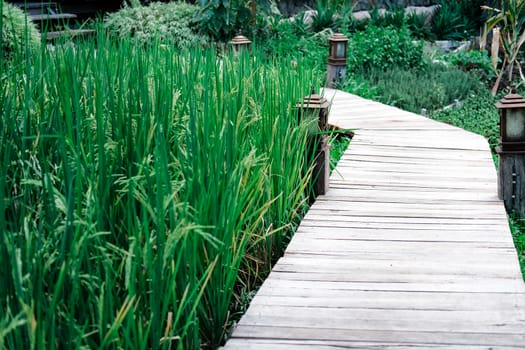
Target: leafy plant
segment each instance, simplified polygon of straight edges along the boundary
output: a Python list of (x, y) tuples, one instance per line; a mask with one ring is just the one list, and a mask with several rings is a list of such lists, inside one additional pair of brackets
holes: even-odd
[(316, 3), (315, 12), (311, 26), (312, 31), (317, 32), (321, 31), (328, 28), (333, 29), (338, 29), (334, 27), (338, 26), (336, 19), (337, 9), (331, 4), (330, 0), (317, 0)]
[(518, 214), (514, 213), (514, 214), (509, 215), (509, 222), (515, 246), (518, 252), (518, 259), (520, 263), (522, 274), (525, 281), (525, 218), (520, 218)]
[(485, 81), (489, 81), (496, 77), (495, 72), (491, 60), (486, 51), (472, 50), (466, 51), (459, 51), (448, 54), (445, 57), (446, 60), (459, 68), (466, 71), (470, 71), (476, 74), (479, 74), (480, 78)]
[(104, 26), (107, 31), (115, 37), (130, 36), (136, 43), (145, 44), (150, 43), (158, 39), (164, 42), (168, 42), (178, 48), (181, 48), (198, 45), (204, 45), (206, 42), (206, 38), (197, 34), (197, 23), (195, 17), (199, 10), (197, 6), (181, 2), (173, 2), (167, 3), (153, 2), (145, 6), (136, 1), (132, 1), (131, 4), (127, 4), (119, 11), (107, 15), (104, 20)]
[[(436, 110), (454, 102), (456, 99), (461, 100), (479, 91), (483, 91), (484, 87), (474, 75), (438, 64), (430, 64), (419, 69), (411, 69), (391, 68), (385, 71), (379, 68), (357, 71), (350, 75), (349, 80), (354, 81), (366, 81), (373, 89), (376, 100), (409, 111), (419, 113), (423, 107), (428, 110)], [(347, 91), (352, 92), (352, 84), (347, 83), (342, 87)]]
[(0, 10), (1, 14), (0, 23), (0, 38), (1, 42), (0, 49), (0, 58), (8, 57), (16, 53), (24, 53), (26, 48), (30, 49), (39, 49), (41, 40), (40, 34), (33, 23), (20, 8), (13, 5), (2, 0), (0, 0)]
[(369, 23), (375, 26), (381, 27), (385, 27), (402, 28), (406, 25), (405, 12), (405, 8), (397, 6), (391, 9), (382, 11), (380, 11), (376, 6), (370, 13), (371, 18)]
[(436, 37), (432, 30), (431, 25), (427, 25), (426, 21), (427, 22), (425, 14), (418, 14), (414, 12), (411, 12), (406, 15), (406, 25), (410, 31), (413, 37), (417, 39), (422, 39), (428, 41), (434, 41)]
[(252, 0), (248, 1), (240, 0), (201, 0), (201, 9), (198, 18), (201, 30), (216, 40), (224, 42), (229, 40), (240, 31), (249, 32), (251, 27), (255, 26), (258, 12), (266, 12), (270, 9), (271, 3), (269, 0)]
[(471, 29), (468, 18), (464, 16), (459, 3), (455, 1), (443, 1), (440, 6), (436, 11), (432, 19), (432, 31), (438, 40), (463, 40), (469, 37), (472, 34), (468, 31)]
[[(482, 42), (485, 43), (488, 32), (496, 28), (498, 29), (493, 42), (494, 54), (497, 55), (500, 47), (502, 48), (503, 58), (501, 65), (499, 68), (499, 73), (492, 91), (493, 95), (497, 93), (502, 77), (506, 72), (509, 82), (513, 81), (515, 67), (518, 71), (523, 84), (525, 81), (525, 76), (518, 58), (521, 50), (525, 42), (525, 0), (501, 0), (499, 8), (483, 6), (489, 13), (489, 17), (485, 23)], [(494, 56), (494, 68), (498, 69), (496, 58)]]
[(351, 36), (348, 47), (349, 56), (348, 59), (348, 65), (350, 70), (371, 69), (380, 69), (385, 70), (394, 67), (404, 69), (420, 67), (423, 65), (423, 46), (421, 42), (414, 42), (409, 30), (405, 27), (397, 29), (391, 27), (381, 28), (373, 25), (369, 25), (364, 32), (357, 32)]

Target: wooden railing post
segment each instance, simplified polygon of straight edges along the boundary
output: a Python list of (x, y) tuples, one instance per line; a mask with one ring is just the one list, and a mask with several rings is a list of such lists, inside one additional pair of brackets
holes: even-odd
[(525, 99), (521, 96), (515, 93), (511, 93), (498, 102), (496, 106), (500, 111), (500, 133), (499, 146), (495, 149), (499, 156), (498, 179), (498, 197), (504, 201), (505, 207), (508, 212), (517, 211), (521, 216), (525, 216)]
[(300, 118), (317, 118), (317, 124), (313, 120), (314, 127), (309, 137), (309, 149), (315, 150), (314, 161), (315, 162), (312, 176), (314, 181), (313, 187), (315, 195), (322, 195), (327, 193), (329, 185), (330, 165), (330, 156), (328, 138), (323, 132), (327, 130), (328, 115), (328, 111), (330, 104), (327, 99), (317, 94), (313, 89), (311, 94), (305, 97), (297, 104)]

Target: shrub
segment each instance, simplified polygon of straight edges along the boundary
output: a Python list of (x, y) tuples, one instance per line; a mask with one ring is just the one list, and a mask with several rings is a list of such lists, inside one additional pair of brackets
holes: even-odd
[(326, 30), (316, 33), (309, 32), (301, 19), (301, 15), (294, 21), (290, 21), (286, 20), (278, 22), (261, 44), (261, 48), (268, 57), (288, 57), (292, 67), (295, 61), (300, 60), (307, 66), (314, 71), (320, 76), (326, 75), (326, 64), (328, 56), (328, 38), (333, 32), (330, 30)]
[(423, 46), (421, 42), (414, 43), (409, 30), (405, 27), (398, 29), (392, 27), (380, 28), (373, 25), (369, 25), (364, 32), (357, 32), (351, 36), (349, 43), (348, 63), (350, 70), (369, 69), (380, 69), (385, 70), (392, 67), (397, 67), (403, 69), (421, 67), (423, 64)]
[(468, 18), (462, 13), (462, 7), (458, 2), (448, 1), (443, 1), (441, 5), (437, 10), (432, 20), (432, 30), (438, 40), (463, 40), (471, 36), (471, 32), (472, 28)]
[[(367, 81), (374, 89), (375, 99), (381, 102), (398, 107), (405, 110), (418, 113), (424, 108), (431, 110), (436, 110), (454, 102), (456, 99), (461, 100), (467, 98), (470, 94), (482, 91), (484, 87), (477, 78), (470, 74), (457, 69), (437, 64), (429, 64), (428, 66), (415, 70), (402, 69), (393, 67), (386, 71), (379, 68), (354, 72), (349, 78), (355, 81)], [(346, 91), (353, 92), (351, 88), (356, 85), (346, 83), (344, 87)]]
[(29, 48), (38, 48), (40, 45), (41, 37), (33, 22), (29, 20), (24, 12), (20, 8), (0, 0), (1, 11), (2, 15), (0, 20), (1, 44), (1, 48), (0, 57), (9, 56), (17, 52), (22, 52), (26, 45), (27, 44)]
[(470, 50), (468, 51), (461, 51), (455, 52), (445, 56), (446, 61), (451, 63), (461, 69), (467, 71), (471, 71), (479, 75), (482, 80), (489, 80), (494, 79), (496, 75), (490, 58), (488, 55), (487, 51)]
[(169, 42), (180, 48), (187, 47), (192, 45), (205, 44), (206, 40), (203, 36), (197, 34), (197, 22), (195, 17), (199, 10), (198, 6), (180, 2), (164, 3), (154, 2), (145, 7), (136, 2), (132, 2), (131, 5), (126, 5), (120, 10), (105, 17), (104, 24), (109, 33), (118, 37), (129, 36), (135, 41), (142, 44), (149, 43), (158, 38), (163, 41)]
[(228, 41), (241, 30), (248, 32), (257, 25), (257, 18), (261, 13), (265, 14), (271, 11), (272, 2), (268, 0), (253, 0), (248, 2), (241, 0), (201, 0), (201, 10), (198, 15), (201, 30), (218, 41)]

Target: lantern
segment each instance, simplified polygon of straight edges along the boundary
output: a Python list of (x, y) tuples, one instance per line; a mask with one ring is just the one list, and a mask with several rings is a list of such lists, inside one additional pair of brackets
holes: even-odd
[(233, 38), (230, 42), (231, 46), (232, 45), (235, 52), (239, 52), (244, 49), (247, 49), (249, 52), (251, 49), (251, 45), (252, 41), (251, 41), (240, 33), (238, 35)]
[(329, 45), (330, 49), (329, 56), (329, 65), (341, 66), (346, 66), (347, 54), (348, 38), (344, 35), (338, 32), (334, 34), (329, 38)]
[(344, 35), (338, 32), (332, 35), (329, 39), (329, 52), (327, 74), (327, 85), (333, 88), (337, 87), (337, 83), (342, 80), (343, 80), (346, 74), (347, 53), (348, 43), (348, 38)]
[(512, 93), (507, 95), (496, 104), (496, 106), (500, 111), (500, 137), (501, 151), (504, 152), (525, 152), (525, 99), (521, 96), (515, 93)]

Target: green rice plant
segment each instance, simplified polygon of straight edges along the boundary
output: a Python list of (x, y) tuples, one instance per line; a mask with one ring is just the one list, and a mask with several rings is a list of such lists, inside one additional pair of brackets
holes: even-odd
[(115, 41), (100, 33), (96, 39), (51, 50), (43, 46), (41, 54), (26, 58), (16, 65), (0, 65), (0, 160), (0, 310), (0, 345), (9, 349), (99, 348), (108, 349), (185, 349), (214, 348), (224, 340), (236, 300), (244, 286), (250, 285), (271, 263), (272, 250), (280, 250), (304, 205), (312, 165), (306, 153), (308, 124), (299, 122), (294, 105), (318, 80), (300, 61), (292, 71), (286, 61), (267, 61), (259, 54), (217, 56), (214, 50), (183, 51), (155, 40), (145, 47), (126, 39)]

